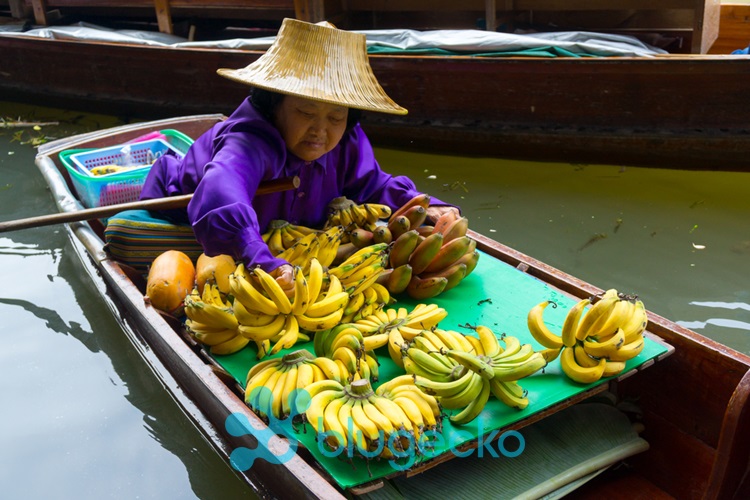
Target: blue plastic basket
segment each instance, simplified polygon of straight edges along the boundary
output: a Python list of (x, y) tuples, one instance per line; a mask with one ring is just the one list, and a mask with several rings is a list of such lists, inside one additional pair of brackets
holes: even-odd
[[(176, 131), (165, 130), (164, 133), (169, 143), (161, 139), (119, 145), (101, 149), (81, 150), (69, 150), (61, 153), (60, 158), (69, 173), (76, 193), (85, 207), (90, 208), (134, 201), (138, 199), (153, 161), (165, 154), (172, 154), (182, 159), (193, 140)], [(113, 173), (95, 176), (90, 173), (91, 168), (107, 165), (127, 166), (132, 165), (144, 165)]]

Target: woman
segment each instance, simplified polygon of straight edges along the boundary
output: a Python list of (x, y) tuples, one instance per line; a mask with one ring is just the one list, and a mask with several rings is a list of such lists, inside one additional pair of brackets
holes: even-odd
[[(285, 261), (273, 256), (261, 238), (271, 220), (280, 219), (312, 227), (321, 227), (326, 219), (327, 204), (335, 197), (345, 196), (358, 203), (384, 203), (396, 209), (418, 193), (413, 182), (405, 176), (392, 176), (380, 170), (369, 141), (358, 123), (361, 110), (400, 114), (408, 112), (390, 99), (376, 81), (368, 62), (364, 35), (339, 30), (326, 23), (312, 24), (286, 18), (275, 40), (266, 53), (249, 66), (237, 70), (219, 69), (219, 75), (253, 87), (252, 93), (227, 120), (216, 125), (197, 140), (182, 160), (164, 156), (153, 166), (142, 192), (141, 200), (194, 192), (186, 213), (176, 215), (192, 224), (196, 238), (208, 255), (228, 254), (250, 266), (259, 266), (272, 273), (287, 290), (292, 284), (292, 267)], [(260, 196), (253, 195), (261, 181), (297, 175), (301, 185), (294, 190)], [(427, 212), (434, 220), (445, 210), (458, 210), (435, 199)]]

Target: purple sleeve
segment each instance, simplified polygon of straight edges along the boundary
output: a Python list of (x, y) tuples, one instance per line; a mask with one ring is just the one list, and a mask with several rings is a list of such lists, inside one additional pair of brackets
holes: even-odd
[(275, 258), (261, 238), (261, 229), (252, 203), (260, 181), (278, 177), (283, 165), (272, 158), (285, 158), (284, 152), (274, 151), (275, 141), (249, 141), (247, 135), (240, 133), (229, 133), (220, 138), (211, 161), (205, 167), (205, 172), (188, 207), (188, 213), (197, 239), (207, 254), (214, 255), (222, 253), (229, 254), (248, 265), (259, 265), (269, 271), (287, 262)]

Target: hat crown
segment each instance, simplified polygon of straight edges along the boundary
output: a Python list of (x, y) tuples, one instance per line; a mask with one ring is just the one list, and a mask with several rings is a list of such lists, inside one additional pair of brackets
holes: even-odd
[(314, 24), (287, 18), (283, 22), (274, 43), (260, 58), (244, 68), (233, 70), (220, 68), (217, 73), (230, 79), (268, 90), (334, 104), (366, 110), (397, 114), (406, 114), (406, 110), (390, 99), (377, 81), (368, 61), (365, 35), (337, 29), (328, 23)]

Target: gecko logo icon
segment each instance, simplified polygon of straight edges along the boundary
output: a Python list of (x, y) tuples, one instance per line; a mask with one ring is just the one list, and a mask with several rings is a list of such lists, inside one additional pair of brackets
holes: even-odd
[[(298, 443), (293, 431), (292, 422), (298, 414), (296, 405), (291, 405), (292, 411), (288, 417), (284, 419), (275, 418), (272, 412), (268, 412), (268, 426), (258, 422), (256, 427), (249, 421), (246, 415), (238, 412), (230, 414), (225, 421), (225, 427), (228, 433), (236, 437), (247, 435), (254, 436), (258, 443), (254, 450), (243, 446), (233, 450), (230, 455), (230, 462), (233, 468), (240, 471), (247, 471), (252, 467), (256, 459), (260, 458), (274, 464), (282, 464), (292, 459), (296, 454)], [(272, 438), (277, 435), (281, 435), (287, 438), (288, 446), (284, 452), (279, 455), (273, 454), (269, 447)], [(269, 388), (261, 387), (259, 397), (263, 397), (270, 401), (273, 397)], [(289, 398), (296, 398), (296, 391), (293, 391)]]

